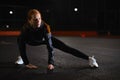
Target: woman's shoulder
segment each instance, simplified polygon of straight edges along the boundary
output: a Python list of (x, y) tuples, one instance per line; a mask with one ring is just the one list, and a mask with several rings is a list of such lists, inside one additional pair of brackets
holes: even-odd
[(44, 21), (42, 21), (42, 25), (44, 25), (44, 26), (48, 32), (51, 32), (50, 25), (48, 24)]

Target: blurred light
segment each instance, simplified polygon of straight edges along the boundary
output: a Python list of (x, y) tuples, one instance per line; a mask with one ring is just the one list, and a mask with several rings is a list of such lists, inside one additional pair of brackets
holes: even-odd
[(9, 11), (9, 14), (13, 14), (13, 11)]
[(9, 25), (6, 25), (6, 28), (9, 28)]
[(78, 8), (74, 8), (74, 11), (77, 12), (78, 10)]

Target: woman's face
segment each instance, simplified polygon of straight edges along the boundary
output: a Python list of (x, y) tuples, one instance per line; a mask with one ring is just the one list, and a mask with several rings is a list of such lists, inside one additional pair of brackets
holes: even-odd
[(29, 21), (32, 26), (37, 28), (40, 27), (42, 21), (41, 16), (39, 13), (38, 14), (32, 15), (32, 17)]

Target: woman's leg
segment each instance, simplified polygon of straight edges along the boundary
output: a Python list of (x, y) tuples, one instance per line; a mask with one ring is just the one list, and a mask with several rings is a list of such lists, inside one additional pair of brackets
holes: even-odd
[(43, 42), (27, 42), (20, 37), (18, 37), (17, 42), (18, 42), (18, 46), (20, 51), (20, 56), (19, 56), (17, 61), (14, 63), (19, 64), (23, 64), (24, 63), (27, 68), (34, 69), (38, 68), (38, 67), (32, 64), (30, 64), (26, 54), (26, 44), (28, 44), (32, 46), (36, 46), (41, 44), (45, 44), (44, 40)]
[(92, 67), (97, 67), (95, 68), (99, 67), (97, 61), (96, 63), (96, 59), (94, 57), (90, 57), (83, 53), (79, 51), (78, 50), (68, 46), (69, 45), (64, 44), (63, 42), (59, 40), (54, 37), (52, 37), (53, 45), (54, 47), (63, 51), (71, 54), (75, 56), (89, 61), (89, 65)]
[(61, 41), (54, 37), (52, 37), (52, 39), (53, 47), (54, 47), (68, 53), (80, 58), (88, 60), (89, 58), (89, 56), (88, 56), (82, 52), (78, 51), (78, 50), (71, 47), (65, 44)]
[(26, 42), (19, 36), (17, 40), (18, 46), (20, 52), (20, 56), (21, 56), (23, 61), (25, 65), (29, 64), (29, 61), (26, 54)]
[(44, 41), (39, 42), (25, 41), (20, 35), (17, 40), (20, 53), (20, 55), (22, 58), (25, 65), (30, 63), (29, 62), (29, 61), (26, 54), (26, 44), (28, 44), (32, 46), (37, 46), (42, 44), (46, 44), (45, 43)]

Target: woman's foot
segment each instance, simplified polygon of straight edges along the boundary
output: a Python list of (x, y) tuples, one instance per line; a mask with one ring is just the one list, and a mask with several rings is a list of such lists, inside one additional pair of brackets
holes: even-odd
[(32, 64), (29, 64), (24, 66), (28, 67), (26, 68), (33, 69), (37, 69), (39, 67)]
[(98, 68), (99, 67), (97, 61), (96, 63), (96, 58), (95, 60), (94, 56), (90, 57), (89, 58), (89, 65), (92, 67)]
[(18, 64), (19, 65), (24, 63), (21, 57), (22, 56), (18, 56), (18, 58), (15, 62), (15, 64)]

